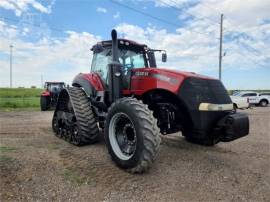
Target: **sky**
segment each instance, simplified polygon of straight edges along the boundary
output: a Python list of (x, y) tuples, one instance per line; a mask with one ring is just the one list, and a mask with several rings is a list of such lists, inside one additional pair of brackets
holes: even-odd
[(134, 0), (0, 0), (0, 87), (8, 87), (10, 82), (10, 47), (12, 43), (13, 61), (13, 87), (25, 87), (36, 86), (41, 87), (42, 81), (62, 81), (70, 83), (76, 74), (90, 71), (92, 55), (90, 48), (99, 41), (110, 39), (110, 33), (113, 28), (117, 30), (120, 37), (137, 41), (146, 44), (151, 48), (167, 50), (168, 59), (167, 63), (161, 63), (161, 55), (156, 55), (158, 67), (194, 72), (218, 78), (218, 66), (220, 23), (220, 14), (224, 13), (223, 30), (223, 46), (222, 81), (228, 89), (270, 89), (270, 0), (264, 0)]

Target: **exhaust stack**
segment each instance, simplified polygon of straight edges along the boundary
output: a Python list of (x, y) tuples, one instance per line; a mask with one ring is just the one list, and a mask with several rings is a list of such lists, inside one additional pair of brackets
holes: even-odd
[(122, 78), (121, 63), (119, 62), (118, 51), (118, 44), (117, 33), (115, 29), (113, 29), (111, 33), (112, 41), (112, 61), (108, 66), (109, 70), (108, 74), (109, 88), (109, 102), (112, 103), (116, 101), (118, 99), (122, 97)]

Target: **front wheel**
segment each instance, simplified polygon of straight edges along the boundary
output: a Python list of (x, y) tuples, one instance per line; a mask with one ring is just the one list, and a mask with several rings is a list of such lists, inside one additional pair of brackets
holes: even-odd
[(109, 111), (106, 119), (105, 128), (105, 139), (108, 149), (113, 161), (120, 167), (132, 173), (141, 173), (147, 171), (150, 167), (154, 161), (158, 152), (159, 147), (161, 140), (159, 134), (159, 130), (157, 126), (157, 121), (154, 117), (152, 112), (148, 109), (147, 105), (144, 104), (140, 101), (134, 98), (122, 98), (113, 103)]
[(262, 107), (266, 107), (268, 104), (269, 103), (265, 100), (261, 100), (260, 103), (261, 108)]
[(41, 111), (45, 111), (49, 109), (49, 105), (50, 105), (48, 97), (44, 96), (41, 96), (40, 99), (40, 103)]
[(234, 102), (233, 107), (233, 111), (236, 112), (238, 108), (236, 104)]

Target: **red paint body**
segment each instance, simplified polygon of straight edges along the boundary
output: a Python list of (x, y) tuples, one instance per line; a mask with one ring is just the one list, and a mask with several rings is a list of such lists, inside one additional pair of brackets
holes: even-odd
[(43, 91), (41, 94), (41, 96), (50, 96), (50, 92), (48, 91)]
[[(135, 69), (132, 69), (131, 88), (132, 89), (124, 89), (123, 92), (124, 95), (131, 95), (129, 94), (139, 95), (139, 96), (149, 91), (157, 89), (163, 89), (171, 92), (175, 94), (177, 94), (178, 91), (181, 86), (182, 82), (187, 78), (190, 77), (194, 77), (202, 79), (215, 79), (209, 77), (189, 72), (186, 72), (166, 69), (156, 68), (139, 68)], [(105, 88), (98, 74), (96, 73), (87, 73), (82, 76), (98, 91), (103, 91), (106, 89)], [(151, 76), (152, 75), (161, 75), (174, 80), (176, 82), (170, 82)], [(137, 76), (136, 77), (135, 72), (148, 72), (146, 73), (150, 76)]]
[(84, 79), (88, 80), (92, 87), (93, 86), (96, 89), (94, 90), (100, 91), (104, 91), (105, 88), (101, 80), (100, 76), (96, 73), (84, 73), (82, 74)]

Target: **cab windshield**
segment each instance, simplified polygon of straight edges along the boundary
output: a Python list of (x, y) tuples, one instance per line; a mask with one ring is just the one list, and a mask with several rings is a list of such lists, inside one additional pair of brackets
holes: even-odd
[[(119, 62), (122, 64), (123, 72), (126, 76), (130, 71), (131, 69), (135, 68), (139, 68), (148, 67), (148, 64), (145, 55), (142, 51), (133, 50), (129, 49), (119, 49), (118, 55), (119, 57)], [(99, 74), (103, 81), (107, 81), (107, 76), (108, 70), (107, 65), (111, 63), (112, 61), (112, 53), (111, 49), (107, 48), (109, 49), (105, 49), (101, 52), (95, 53), (92, 62), (92, 72), (95, 72)]]
[(123, 65), (123, 69), (125, 73), (126, 72), (131, 69), (136, 68), (140, 68), (147, 67), (147, 64), (143, 53), (135, 52), (136, 51), (121, 49), (123, 50), (119, 50), (119, 62)]
[(46, 87), (48, 91), (53, 92), (57, 92), (61, 90), (64, 86), (64, 84), (58, 84), (51, 83), (47, 84), (47, 87)]

